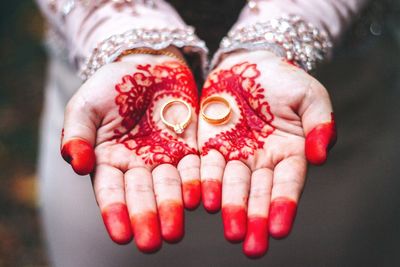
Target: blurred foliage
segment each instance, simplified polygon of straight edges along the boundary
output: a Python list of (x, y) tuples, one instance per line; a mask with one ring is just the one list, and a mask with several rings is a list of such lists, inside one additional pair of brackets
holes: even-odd
[(35, 172), (39, 117), (43, 95), (43, 81), (45, 65), (45, 55), (41, 43), (42, 37), (43, 21), (33, 1), (0, 1), (0, 8), (0, 146), (0, 266), (45, 266), (46, 262), (41, 239), (36, 204), (36, 181)]

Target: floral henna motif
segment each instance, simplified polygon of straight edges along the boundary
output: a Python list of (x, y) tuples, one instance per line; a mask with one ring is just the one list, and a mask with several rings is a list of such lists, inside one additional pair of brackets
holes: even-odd
[(118, 105), (124, 131), (114, 130), (114, 138), (117, 143), (123, 144), (129, 149), (133, 151), (144, 160), (146, 164), (151, 165), (165, 163), (169, 163), (176, 165), (183, 156), (190, 154), (194, 154), (198, 153), (196, 148), (190, 147), (173, 133), (159, 128), (153, 118), (153, 115), (156, 103), (163, 98), (170, 97), (178, 98), (187, 102), (197, 111), (197, 93), (194, 79), (189, 69), (185, 66), (177, 62), (167, 62), (160, 65), (141, 65), (137, 66), (137, 72), (131, 75), (127, 75), (122, 78), (122, 82), (114, 86), (119, 95), (115, 98), (115, 103)]
[(203, 89), (203, 93), (202, 97), (205, 98), (214, 94), (228, 93), (235, 99), (240, 111), (240, 118), (237, 124), (231, 129), (227, 131), (219, 133), (214, 137), (208, 140), (201, 149), (201, 154), (206, 155), (212, 149), (216, 149), (228, 160), (247, 159), (249, 156), (254, 154), (255, 150), (262, 148), (265, 140), (275, 129), (271, 124), (274, 118), (269, 105), (265, 98), (265, 89), (255, 80), (261, 75), (256, 64), (252, 64), (245, 62), (233, 66), (231, 69), (218, 70), (210, 75)]

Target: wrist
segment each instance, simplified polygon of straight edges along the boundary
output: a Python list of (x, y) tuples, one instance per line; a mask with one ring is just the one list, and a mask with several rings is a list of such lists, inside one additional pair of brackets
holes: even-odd
[(187, 65), (187, 64), (182, 53), (181, 53), (179, 49), (173, 46), (170, 46), (164, 49), (158, 50), (157, 50), (146, 48), (139, 48), (127, 50), (122, 53), (115, 61), (126, 62), (132, 61), (132, 59), (137, 57), (137, 55), (153, 55), (164, 56), (171, 59), (174, 59), (179, 62), (183, 65)]
[(243, 50), (238, 50), (228, 53), (224, 54), (221, 58), (220, 62), (216, 68), (225, 68), (243, 62), (256, 63), (260, 61), (266, 61), (270, 62), (274, 60), (279, 60), (281, 62), (282, 58), (267, 50), (257, 50), (251, 51), (241, 49)]

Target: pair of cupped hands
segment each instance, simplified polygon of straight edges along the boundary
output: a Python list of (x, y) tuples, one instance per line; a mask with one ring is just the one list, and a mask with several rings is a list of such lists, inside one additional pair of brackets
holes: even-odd
[[(149, 253), (160, 249), (163, 240), (170, 243), (178, 242), (184, 236), (184, 209), (193, 210), (202, 202), (205, 209), (212, 214), (221, 210), (225, 237), (230, 242), (243, 242), (243, 252), (250, 257), (260, 257), (268, 250), (268, 237), (283, 238), (289, 234), (296, 214), (297, 206), (305, 181), (307, 161), (318, 166), (326, 161), (327, 152), (336, 140), (335, 126), (329, 96), (325, 88), (315, 79), (299, 68), (267, 51), (235, 52), (225, 57), (207, 77), (199, 99), (195, 81), (189, 68), (177, 60), (163, 55), (131, 55), (118, 62), (104, 66), (85, 82), (71, 99), (66, 107), (62, 143), (62, 155), (72, 166), (75, 172), (81, 175), (91, 174), (94, 191), (107, 231), (114, 242), (121, 244), (129, 243), (134, 238), (136, 245), (140, 251)], [(188, 103), (192, 110), (190, 123), (182, 134), (177, 134), (162, 122), (160, 112), (165, 103), (178, 98)], [(211, 124), (198, 115), (201, 107), (201, 101), (210, 96), (220, 96), (228, 101), (232, 109), (232, 115), (227, 123), (220, 125)], [(186, 106), (173, 104), (166, 112), (165, 117), (169, 122), (180, 123), (187, 115)], [(222, 105), (208, 105), (207, 112), (211, 115), (221, 114), (226, 107)]]

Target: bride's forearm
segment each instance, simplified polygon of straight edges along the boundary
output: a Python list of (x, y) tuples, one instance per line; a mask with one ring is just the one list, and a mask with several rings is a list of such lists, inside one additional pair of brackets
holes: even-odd
[(204, 43), (200, 41), (194, 33), (192, 28), (188, 27), (171, 5), (162, 0), (138, 0), (134, 1), (128, 0), (115, 1), (107, 0), (99, 1), (63, 0), (37, 0), (50, 25), (58, 32), (65, 41), (70, 60), (79, 69), (83, 69), (82, 76), (85, 79), (92, 75), (97, 68), (114, 60), (124, 50), (140, 47), (147, 47), (153, 49), (162, 49), (172, 45), (180, 48), (185, 51), (190, 49), (183, 49), (188, 46), (192, 47), (195, 53), (203, 54), (207, 52)]
[(330, 57), (334, 43), (337, 43), (341, 35), (355, 16), (363, 7), (368, 0), (299, 0), (295, 1), (289, 0), (250, 0), (241, 13), (238, 20), (234, 25), (227, 36), (222, 41), (219, 49), (215, 55), (212, 62), (213, 67), (220, 63), (224, 57), (236, 51), (245, 50), (268, 50), (294, 64), (301, 67), (307, 71), (313, 71), (319, 63)]
[(306, 21), (311, 23), (318, 28), (327, 32), (333, 42), (337, 42), (340, 38), (342, 34), (356, 17), (356, 16), (369, 1), (370, 0), (295, 0), (271, 0), (267, 1), (263, 0), (250, 0), (248, 5), (244, 7), (237, 22), (232, 28), (240, 27), (281, 17), (284, 14), (297, 15)]

